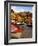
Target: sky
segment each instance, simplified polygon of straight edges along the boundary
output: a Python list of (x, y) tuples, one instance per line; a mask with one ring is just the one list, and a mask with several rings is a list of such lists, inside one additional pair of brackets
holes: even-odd
[(31, 12), (32, 10), (32, 6), (11, 6), (11, 10), (12, 9), (17, 12), (29, 11)]

